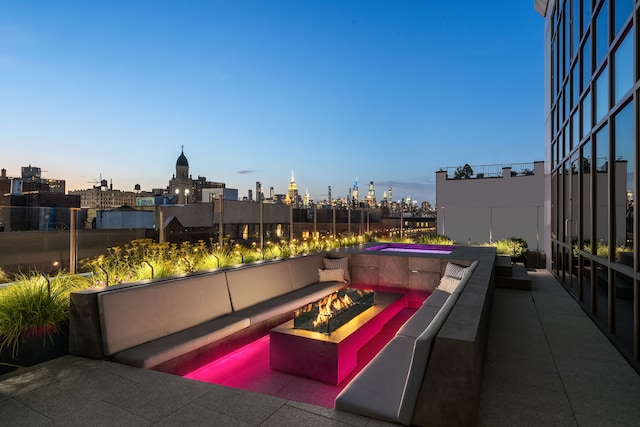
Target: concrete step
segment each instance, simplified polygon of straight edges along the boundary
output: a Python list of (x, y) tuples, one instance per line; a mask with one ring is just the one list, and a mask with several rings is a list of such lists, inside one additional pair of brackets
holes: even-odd
[(501, 276), (510, 277), (512, 274), (512, 265), (510, 256), (506, 255), (497, 255), (495, 265), (495, 272), (496, 276)]
[[(511, 265), (511, 275), (507, 276), (496, 274), (495, 285), (498, 288), (504, 288), (528, 290), (531, 290), (531, 279), (528, 275), (526, 268), (523, 263), (516, 263)], [(497, 267), (496, 272), (497, 274)]]

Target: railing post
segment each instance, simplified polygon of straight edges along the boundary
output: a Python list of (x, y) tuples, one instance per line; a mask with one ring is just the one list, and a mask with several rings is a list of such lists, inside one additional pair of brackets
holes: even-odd
[(69, 250), (70, 255), (69, 268), (71, 274), (76, 274), (77, 270), (77, 232), (78, 234), (77, 225), (77, 213), (81, 208), (70, 208), (70, 252)]

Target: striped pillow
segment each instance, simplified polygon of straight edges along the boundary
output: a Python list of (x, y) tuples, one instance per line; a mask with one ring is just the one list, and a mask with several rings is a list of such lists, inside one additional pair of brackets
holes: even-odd
[(437, 288), (438, 289), (448, 293), (453, 293), (459, 284), (460, 280), (452, 277), (450, 276), (443, 276), (441, 279), (439, 284)]
[(344, 273), (344, 278), (346, 281), (350, 281), (350, 277), (349, 273), (348, 264), (349, 258), (345, 257), (346, 258), (323, 258), (324, 269), (343, 269)]
[(460, 280), (462, 279), (468, 268), (469, 267), (465, 267), (451, 263), (447, 263), (444, 274), (445, 277), (451, 277)]

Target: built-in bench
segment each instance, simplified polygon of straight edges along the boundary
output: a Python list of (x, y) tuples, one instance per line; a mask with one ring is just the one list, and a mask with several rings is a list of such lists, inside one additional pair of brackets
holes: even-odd
[(374, 358), (347, 386), (335, 399), (335, 409), (347, 411), (374, 418), (409, 425), (411, 421), (433, 345), (436, 337), (479, 262), (475, 260), (465, 271), (453, 292), (437, 289), (426, 299), (422, 305)]
[(71, 294), (70, 353), (91, 357), (108, 358), (121, 363), (173, 373), (183, 373), (204, 362), (203, 358), (214, 358), (249, 342), (292, 317), (293, 310), (346, 286), (344, 281), (319, 282), (318, 270), (324, 268), (325, 253), (315, 253), (310, 255), (237, 267), (161, 281), (81, 291)]

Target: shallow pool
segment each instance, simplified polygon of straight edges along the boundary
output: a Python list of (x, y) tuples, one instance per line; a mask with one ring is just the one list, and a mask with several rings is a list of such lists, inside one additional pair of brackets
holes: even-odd
[(368, 251), (393, 252), (405, 252), (412, 253), (435, 254), (451, 254), (455, 248), (454, 246), (440, 245), (409, 244), (404, 243), (383, 243), (383, 244), (372, 246), (364, 249)]

